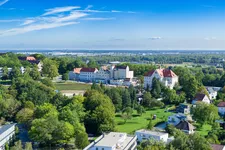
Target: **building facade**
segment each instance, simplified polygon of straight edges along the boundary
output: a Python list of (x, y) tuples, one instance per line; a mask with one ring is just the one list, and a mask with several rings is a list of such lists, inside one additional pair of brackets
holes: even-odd
[(83, 150), (136, 150), (137, 142), (136, 143), (137, 137), (135, 136), (129, 136), (125, 133), (110, 132), (110, 133), (102, 135), (89, 145)]
[(218, 107), (218, 111), (220, 115), (224, 115), (225, 113), (225, 102), (221, 102), (216, 106)]
[(197, 94), (193, 100), (192, 101), (193, 106), (194, 105), (198, 102), (203, 102), (209, 104), (210, 104), (210, 100), (208, 96), (205, 94), (199, 94), (201, 93)]
[(0, 127), (0, 150), (4, 150), (5, 149), (5, 145), (10, 142), (13, 138), (13, 137), (15, 134), (15, 125), (17, 124), (9, 124), (1, 126)]
[(98, 69), (96, 68), (82, 68), (80, 71), (79, 79), (80, 81), (89, 82), (94, 82), (96, 78), (96, 73), (97, 75)]
[(157, 70), (152, 70), (145, 74), (144, 77), (144, 86), (146, 89), (149, 85), (149, 88), (152, 88), (153, 80), (153, 78), (155, 78), (160, 81), (163, 85), (171, 89), (173, 89), (173, 88), (176, 84), (177, 82), (178, 84), (178, 77), (172, 70), (166, 69), (155, 69)]
[(170, 141), (169, 138), (169, 134), (167, 133), (153, 131), (142, 129), (137, 131), (136, 130), (135, 134), (137, 137), (137, 141), (140, 142), (144, 141), (145, 140), (153, 139), (157, 141), (162, 141), (166, 143)]

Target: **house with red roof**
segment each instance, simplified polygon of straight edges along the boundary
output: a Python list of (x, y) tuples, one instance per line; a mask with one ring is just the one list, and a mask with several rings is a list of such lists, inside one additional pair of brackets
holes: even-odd
[(149, 85), (150, 88), (152, 88), (152, 84), (153, 78), (156, 78), (157, 79), (167, 87), (171, 89), (173, 89), (173, 87), (174, 87), (177, 82), (178, 84), (178, 77), (172, 70), (168, 69), (155, 69), (157, 70), (152, 70), (145, 74), (144, 77), (144, 86), (146, 89)]
[(217, 105), (219, 114), (224, 115), (225, 113), (225, 102), (221, 102)]
[(98, 72), (98, 69), (96, 68), (82, 68), (80, 71), (79, 80), (82, 81), (87, 82), (91, 82), (95, 81), (97, 72)]

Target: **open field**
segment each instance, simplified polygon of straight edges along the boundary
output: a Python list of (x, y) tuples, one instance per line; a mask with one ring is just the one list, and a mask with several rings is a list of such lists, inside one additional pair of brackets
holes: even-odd
[(60, 91), (65, 90), (82, 90), (80, 91), (86, 90), (91, 88), (91, 85), (90, 84), (86, 84), (71, 82), (66, 82), (64, 83), (57, 83), (53, 84), (57, 87), (55, 88)]
[(144, 128), (146, 128), (148, 123), (149, 123), (149, 119), (151, 115), (157, 115), (157, 119), (152, 121), (154, 122), (152, 123), (156, 123), (154, 124), (164, 121), (166, 121), (168, 117), (169, 116), (173, 113), (169, 112), (165, 112), (165, 109), (159, 109), (155, 110), (150, 110), (145, 113), (141, 116), (137, 115), (137, 114), (135, 111), (131, 120), (126, 120), (128, 121), (124, 124), (123, 125), (124, 120), (120, 117), (120, 114), (117, 114), (115, 120), (117, 125), (116, 126), (117, 131), (121, 132), (132, 133), (136, 130)]

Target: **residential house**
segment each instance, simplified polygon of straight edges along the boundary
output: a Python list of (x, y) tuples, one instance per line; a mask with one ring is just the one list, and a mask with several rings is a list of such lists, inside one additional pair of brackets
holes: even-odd
[(210, 104), (210, 100), (208, 96), (205, 94), (198, 93), (198, 95), (197, 93), (195, 97), (192, 101), (193, 106), (194, 105), (198, 102), (203, 102), (209, 104)]
[(211, 144), (212, 150), (225, 150), (225, 146), (223, 145), (215, 144)]
[(34, 65), (37, 65), (39, 73), (40, 72), (41, 72), (43, 68), (43, 63), (39, 60), (28, 60), (28, 62)]
[(13, 137), (15, 134), (15, 125), (17, 124), (9, 124), (1, 126), (0, 127), (0, 150), (4, 150), (5, 149), (5, 145), (10, 142), (13, 138)]
[(184, 132), (185, 133), (189, 134), (193, 134), (194, 132), (195, 127), (190, 123), (187, 121), (185, 120), (181, 120), (183, 121), (179, 121), (181, 122), (175, 126), (176, 128)]
[(74, 68), (74, 70), (69, 72), (69, 80), (78, 81), (79, 79), (80, 72), (82, 68)]
[(79, 80), (82, 81), (87, 82), (91, 82), (95, 81), (96, 75), (96, 74), (98, 71), (98, 69), (96, 68), (82, 68), (80, 71)]
[(18, 57), (19, 60), (34, 61), (37, 59), (35, 57), (31, 56), (21, 56), (23, 57)]
[(136, 150), (137, 142), (136, 143), (137, 137), (138, 136), (129, 136), (125, 133), (110, 132), (110, 133), (102, 135), (89, 145), (83, 150)]
[(218, 95), (218, 91), (221, 90), (221, 87), (206, 87), (207, 91), (209, 95), (210, 100), (212, 100), (216, 99), (217, 95)]
[(225, 113), (225, 102), (221, 102), (217, 105), (219, 114), (224, 115)]
[(190, 114), (190, 110), (191, 108), (189, 104), (186, 104), (182, 103), (181, 105), (180, 103), (178, 107), (177, 105), (176, 111), (177, 113)]
[(175, 126), (181, 122), (183, 120), (192, 121), (192, 117), (189, 115), (187, 115), (180, 113), (176, 114), (175, 114), (168, 117), (167, 123), (170, 124), (174, 125)]
[(157, 141), (162, 141), (166, 143), (168, 143), (172, 141), (173, 139), (174, 138), (169, 138), (169, 134), (167, 133), (154, 131), (142, 129), (137, 131), (136, 130), (135, 134), (137, 137), (137, 141), (140, 142), (144, 141), (145, 140), (153, 139)]
[(145, 74), (144, 77), (144, 86), (146, 89), (149, 85), (150, 88), (152, 88), (153, 80), (153, 78), (155, 78), (159, 80), (163, 85), (171, 89), (173, 89), (173, 88), (176, 84), (177, 82), (178, 84), (178, 77), (172, 70), (168, 69), (155, 69), (157, 70), (152, 70)]

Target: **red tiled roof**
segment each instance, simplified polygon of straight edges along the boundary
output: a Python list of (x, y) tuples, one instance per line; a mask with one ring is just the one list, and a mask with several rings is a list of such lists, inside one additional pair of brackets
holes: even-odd
[(211, 144), (212, 150), (223, 150), (224, 146), (224, 145), (215, 144)]
[(74, 73), (79, 74), (80, 74), (80, 72), (82, 68), (74, 68)]
[(221, 107), (225, 107), (225, 102), (221, 102), (216, 106)]
[[(157, 73), (162, 77), (176, 77), (177, 76), (172, 70), (166, 69), (156, 69)], [(152, 76), (152, 74), (156, 71), (154, 70), (150, 71), (149, 72), (144, 75), (146, 76)]]
[(35, 57), (31, 56), (29, 56), (25, 58), (27, 59), (25, 60), (33, 60), (31, 61), (36, 60)]
[(98, 69), (94, 68), (83, 68), (79, 71), (82, 72), (94, 72)]

